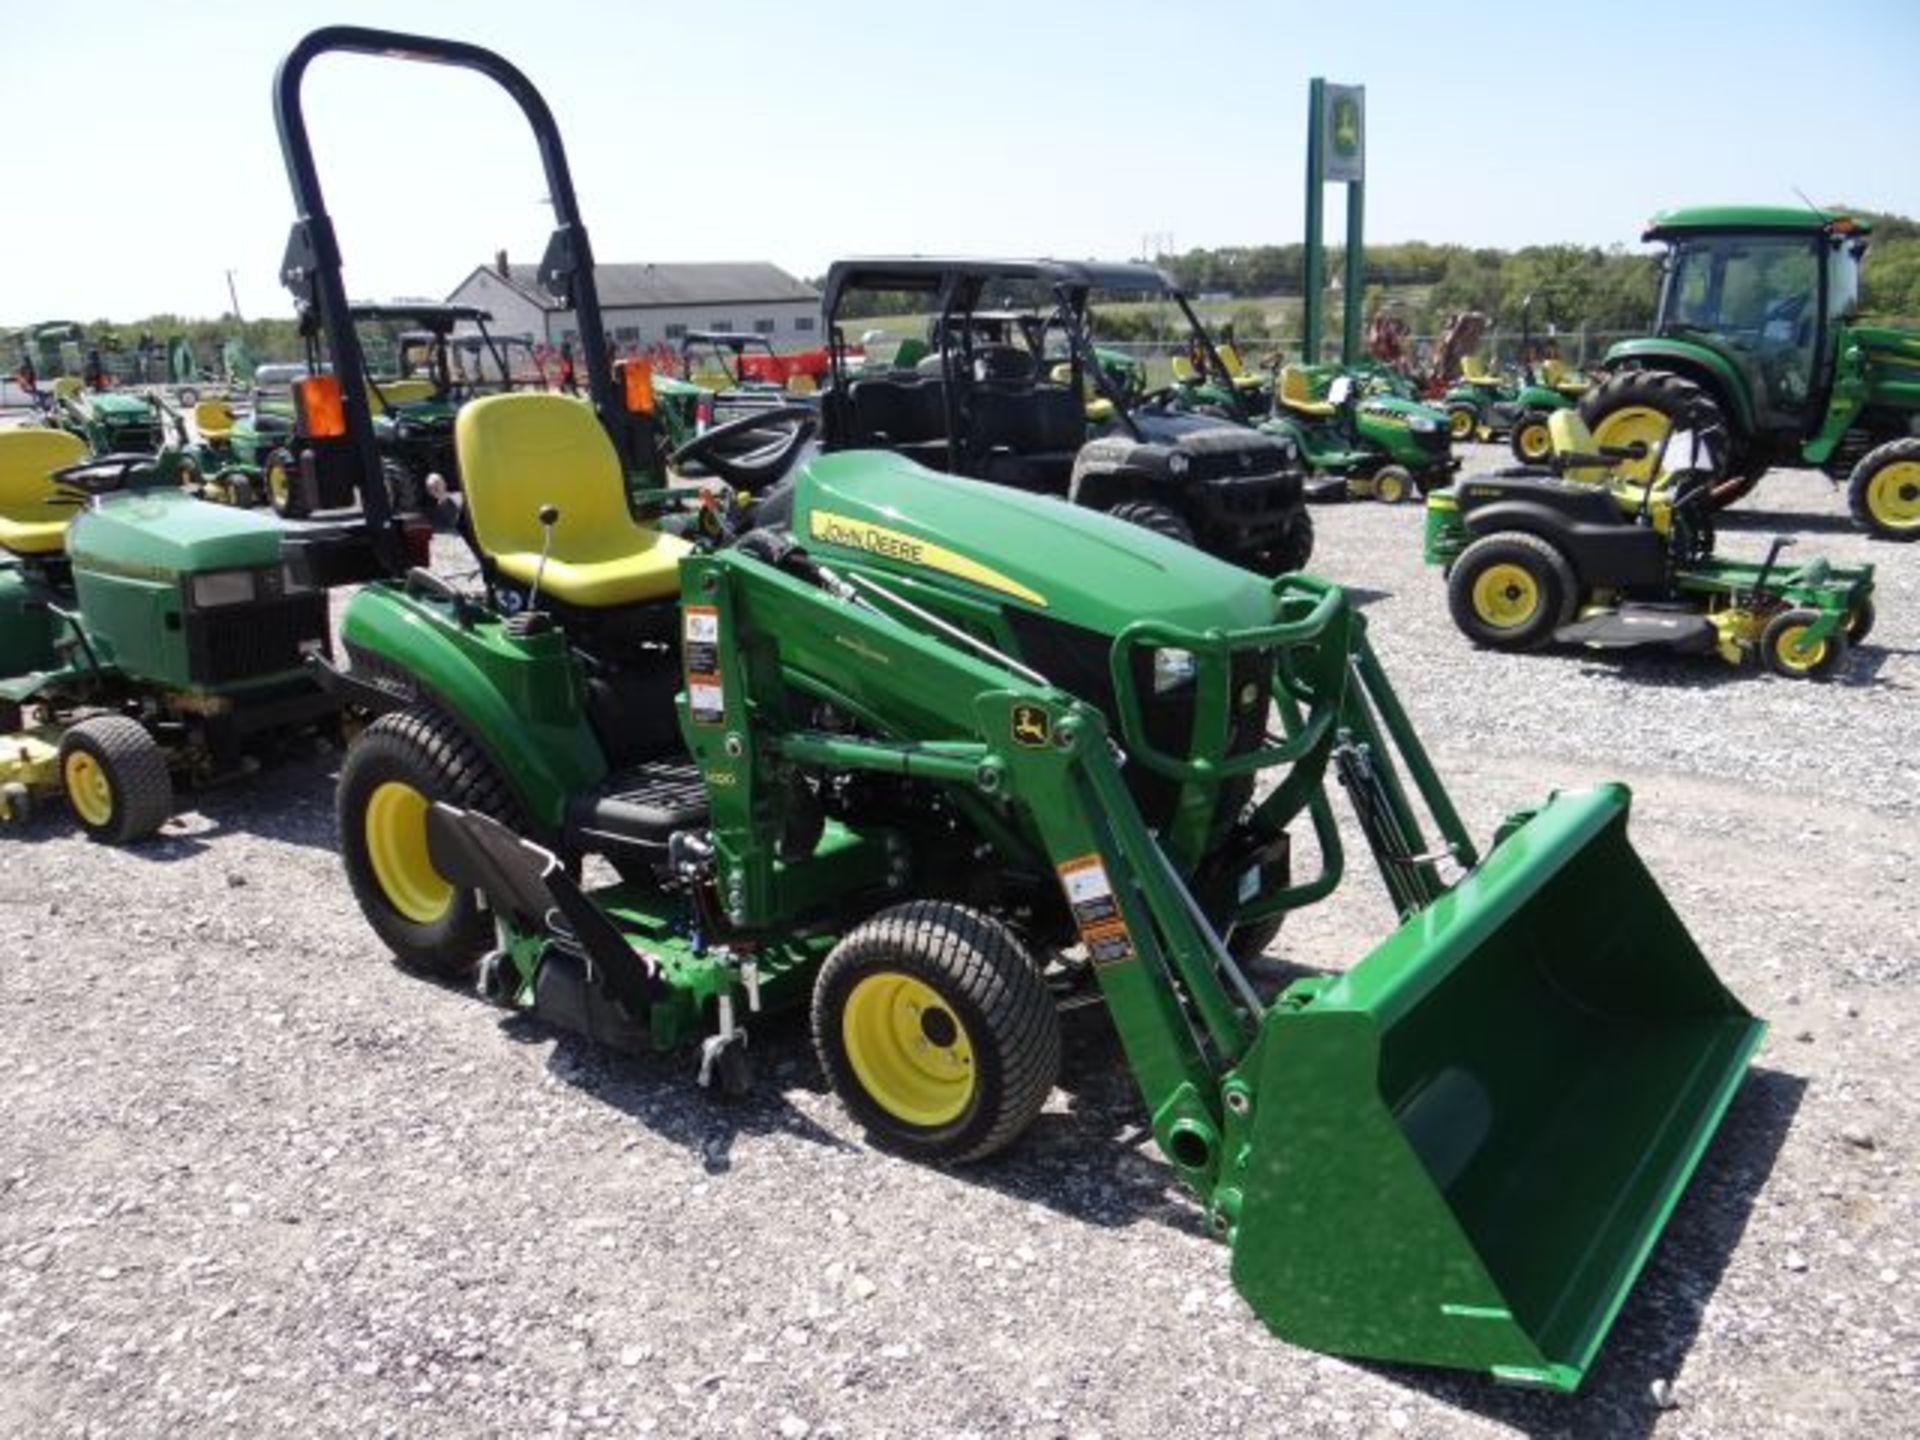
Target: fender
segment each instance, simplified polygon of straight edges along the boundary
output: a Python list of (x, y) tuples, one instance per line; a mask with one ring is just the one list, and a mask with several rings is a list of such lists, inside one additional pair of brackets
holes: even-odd
[(560, 833), (568, 797), (597, 785), (608, 774), (608, 763), (588, 721), (583, 682), (558, 629), (525, 639), (510, 636), (503, 622), (487, 616), (462, 625), (452, 604), (407, 593), (388, 581), (365, 587), (349, 601), (340, 629), (351, 667), (343, 682), (353, 688), (371, 687), (400, 705), (429, 704), (457, 723), (486, 751), (533, 821), (548, 838)]
[(1733, 363), (1711, 346), (1672, 337), (1643, 337), (1620, 342), (1608, 349), (1602, 365), (1608, 370), (1631, 367), (1670, 370), (1704, 385), (1732, 415), (1738, 436), (1752, 437), (1757, 429), (1751, 396), (1745, 378)]

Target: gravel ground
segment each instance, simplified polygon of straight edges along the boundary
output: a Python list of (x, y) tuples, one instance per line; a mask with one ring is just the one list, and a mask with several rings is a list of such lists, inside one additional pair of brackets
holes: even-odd
[[(1696, 662), (1476, 654), (1451, 627), (1438, 578), (1418, 563), (1419, 512), (1361, 505), (1321, 509), (1317, 569), (1355, 587), (1385, 661), (1477, 835), (1549, 788), (1617, 775), (1636, 788), (1635, 840), (1723, 978), (1774, 1028), (1579, 1398), (1506, 1392), (1478, 1379), (1326, 1359), (1271, 1340), (1235, 1296), (1220, 1249), (1155, 1154), (1101, 1015), (1071, 1016), (1064, 1086), (1025, 1141), (996, 1162), (950, 1175), (875, 1153), (827, 1094), (798, 1025), (761, 1027), (759, 1097), (723, 1108), (692, 1088), (688, 1058), (619, 1059), (390, 968), (357, 915), (333, 854), (330, 760), (313, 758), (200, 797), (159, 843), (124, 853), (86, 845), (57, 819), (0, 838), (0, 901), (16, 943), (0, 984), (0, 1430), (21, 1435), (655, 1433), (665, 1435), (1684, 1435), (1908, 1433), (1920, 1388), (1920, 1216), (1911, 1169), (1920, 1131), (1907, 1059), (1920, 1049), (1914, 689), (1920, 676), (1920, 548), (1869, 544), (1819, 476), (1782, 473), (1728, 520), (1725, 549), (1758, 553), (1776, 523), (1830, 554), (1881, 564), (1880, 629), (1834, 685), (1801, 685)], [(1335, 969), (1355, 960), (1390, 922), (1377, 881), (1356, 878), (1282, 936), (1288, 960)]]

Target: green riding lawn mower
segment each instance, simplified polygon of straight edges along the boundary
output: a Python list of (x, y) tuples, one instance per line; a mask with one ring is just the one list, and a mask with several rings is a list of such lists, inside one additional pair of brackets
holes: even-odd
[[(1725, 442), (1711, 460), (1710, 502), (1723, 506), (1749, 492), (1770, 466), (1809, 465), (1846, 484), (1853, 517), (1873, 535), (1887, 540), (1920, 540), (1920, 332), (1860, 324), (1856, 318), (1861, 264), (1871, 224), (1852, 215), (1809, 208), (1703, 207), (1662, 212), (1642, 235), (1667, 247), (1654, 334), (1615, 344), (1606, 355), (1607, 378), (1581, 400), (1581, 417), (1602, 446), (1644, 445), (1648, 454), (1676, 421), (1710, 407)], [(1644, 479), (1645, 459), (1627, 466)]]
[[(984, 480), (1100, 510), (1273, 575), (1300, 569), (1312, 552), (1312, 524), (1301, 494), (1302, 475), (1292, 442), (1184, 409), (1166, 396), (1141, 396), (1093, 347), (1087, 316), (1095, 300), (1170, 300), (1186, 316), (1196, 346), (1213, 349), (1189, 304), (1164, 272), (1147, 265), (1024, 260), (901, 259), (836, 261), (827, 275), (824, 298), (832, 383), (820, 398), (821, 435), (827, 452), (886, 448), (941, 472)], [(841, 323), (852, 297), (864, 293), (914, 297), (935, 316), (929, 331), (934, 348), (907, 370), (853, 361)], [(973, 319), (983, 308), (992, 314), (1029, 308), (1044, 313), (1039, 349), (1026, 333), (1001, 337)]]
[[(897, 454), (852, 448), (799, 465), (779, 525), (672, 535), (628, 509), (626, 473), (652, 463), (607, 374), (590, 250), (553, 118), (527, 78), (495, 53), (452, 42), (345, 27), (310, 34), (282, 65), (275, 89), (307, 286), (332, 334), (363, 470), (375, 465), (339, 267), (300, 108), (301, 79), (317, 56), (342, 51), (468, 66), (508, 88), (536, 132), (558, 223), (544, 269), (579, 319), (592, 405), (542, 393), (477, 400), (455, 425), (480, 581), (467, 589), (420, 570), (364, 587), (347, 606), (334, 687), (372, 721), (351, 745), (337, 791), (344, 862), (370, 926), (401, 960), (620, 1049), (693, 1049), (701, 1079), (729, 1091), (749, 1082), (748, 1026), (775, 1010), (808, 1011), (822, 1067), (850, 1110), (879, 1141), (935, 1163), (979, 1160), (1015, 1141), (1049, 1094), (1061, 1059), (1061, 1010), (1104, 999), (1164, 1157), (1198, 1197), (1251, 1307), (1283, 1338), (1335, 1353), (1480, 1370), (1508, 1382), (1569, 1390), (1579, 1383), (1737, 1088), (1763, 1027), (1723, 988), (1627, 840), (1624, 788), (1558, 794), (1509, 819), (1483, 854), (1453, 811), (1341, 590), (1301, 574), (1268, 579), (1052, 495), (935, 472)], [(1263, 992), (1245, 969), (1290, 911), (1331, 893), (1345, 871), (1330, 777), (1347, 792), (1390, 897), (1398, 928), (1349, 970)], [(1314, 832), (1315, 873), (1294, 873), (1294, 827)]]
[(1281, 369), (1276, 386), (1277, 405), (1259, 427), (1264, 433), (1285, 435), (1295, 442), (1312, 477), (1305, 488), (1310, 500), (1371, 499), (1390, 504), (1399, 504), (1447, 483), (1459, 464), (1452, 454), (1445, 413), (1432, 406), (1372, 389), (1367, 382), (1334, 366), (1308, 367), (1289, 364)]
[(1607, 650), (1659, 648), (1685, 653), (1712, 653), (1735, 666), (1757, 662), (1779, 676), (1825, 679), (1842, 667), (1850, 645), (1863, 640), (1873, 624), (1873, 567), (1841, 567), (1822, 559), (1784, 564), (1784, 536), (1756, 564), (1715, 555), (1710, 455), (1721, 452), (1725, 438), (1714, 434), (1719, 412), (1702, 404), (1690, 422), (1663, 431), (1651, 455), (1641, 443), (1612, 448), (1598, 443), (1573, 411), (1557, 411), (1550, 419), (1555, 466), (1476, 475), (1428, 497), (1425, 558), (1446, 574), (1449, 608), (1458, 627), (1476, 644), (1504, 650), (1530, 650), (1557, 643)]
[(1437, 403), (1446, 411), (1450, 434), (1457, 440), (1507, 438), (1516, 460), (1523, 465), (1545, 465), (1553, 453), (1547, 422), (1553, 413), (1576, 406), (1591, 386), (1584, 374), (1569, 369), (1553, 350), (1554, 340), (1536, 341), (1532, 326), (1533, 296), (1529, 295), (1522, 304), (1521, 366), (1515, 375), (1505, 378), (1485, 370), (1477, 354), (1469, 352), (1460, 357), (1461, 374)]

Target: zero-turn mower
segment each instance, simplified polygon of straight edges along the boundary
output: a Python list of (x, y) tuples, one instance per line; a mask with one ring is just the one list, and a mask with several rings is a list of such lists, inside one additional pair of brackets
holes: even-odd
[[(329, 51), (418, 58), (489, 74), (516, 97), (539, 139), (557, 220), (547, 273), (581, 321), (591, 405), (549, 394), (487, 397), (456, 426), (480, 579), (476, 590), (419, 571), (363, 588), (348, 605), (336, 684), (373, 722), (354, 740), (339, 778), (339, 819), (346, 871), (371, 927), (408, 964), (443, 975), (474, 975), (484, 995), (627, 1050), (687, 1046), (724, 1090), (748, 1081), (748, 1025), (778, 1009), (809, 1010), (820, 1062), (851, 1113), (882, 1143), (942, 1163), (981, 1159), (1015, 1140), (1051, 1092), (1062, 1046), (1059, 1011), (1101, 999), (1133, 1069), (1157, 1143), (1231, 1251), (1235, 1284), (1277, 1333), (1343, 1354), (1488, 1372), (1567, 1391), (1589, 1364), (1729, 1103), (1764, 1027), (1720, 983), (1627, 840), (1627, 793), (1618, 785), (1557, 795), (1511, 818), (1484, 852), (1468, 837), (1338, 587), (1300, 574), (1268, 579), (1053, 497), (931, 472), (898, 454), (853, 449), (802, 465), (784, 529), (702, 530), (690, 543), (628, 510), (623, 472), (633, 453), (632, 401), (608, 376), (587, 237), (550, 113), (505, 60), (476, 46), (361, 29), (317, 31), (292, 51), (275, 89), (318, 304), (351, 394), (358, 364), (298, 102), (310, 62)], [(1346, 868), (1331, 776), (1355, 805), (1398, 927), (1347, 972), (1292, 983), (1275, 998), (1244, 967), (1290, 911), (1328, 895)], [(1295, 873), (1291, 831), (1313, 831), (1311, 875)], [(611, 879), (587, 883), (577, 863), (601, 857)]]
[(1697, 428), (1665, 431), (1650, 459), (1639, 446), (1601, 447), (1571, 409), (1550, 417), (1555, 467), (1472, 476), (1428, 497), (1425, 555), (1446, 574), (1449, 609), (1457, 625), (1476, 645), (1526, 651), (1554, 642), (1603, 649), (1663, 648), (1685, 653), (1714, 653), (1733, 665), (1758, 661), (1774, 673), (1793, 678), (1829, 678), (1872, 626), (1873, 567), (1840, 567), (1820, 558), (1790, 565), (1781, 558), (1789, 539), (1777, 538), (1759, 563), (1715, 556), (1709, 456), (1720, 444), (1703, 409)]

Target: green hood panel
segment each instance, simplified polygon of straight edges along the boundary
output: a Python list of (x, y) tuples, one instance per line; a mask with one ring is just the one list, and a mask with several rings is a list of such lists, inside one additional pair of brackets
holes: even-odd
[(1111, 635), (1143, 615), (1200, 630), (1265, 625), (1272, 620), (1271, 582), (1175, 541), (1063, 500), (945, 475), (888, 452), (856, 451), (818, 457), (796, 476), (793, 532), (812, 554), (831, 564), (854, 563), (877, 572), (892, 572), (1013, 604)]
[(256, 512), (210, 503), (182, 493), (154, 490), (110, 495), (77, 517), (69, 528), (66, 549), (78, 569), (160, 579), (204, 571), (274, 565), (280, 561), (282, 528), (277, 519)]

